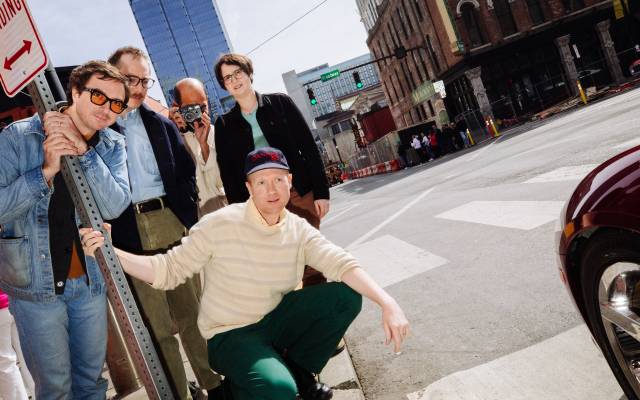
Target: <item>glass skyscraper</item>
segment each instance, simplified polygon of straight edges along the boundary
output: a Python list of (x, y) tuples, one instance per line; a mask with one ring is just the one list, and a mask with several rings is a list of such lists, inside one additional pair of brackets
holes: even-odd
[(187, 77), (199, 78), (206, 86), (212, 118), (229, 110), (234, 104), (233, 98), (217, 83), (213, 69), (214, 64), (220, 55), (231, 51), (231, 45), (222, 20), (219, 15), (216, 0), (130, 0), (130, 4), (152, 62), (167, 103), (170, 105), (173, 99), (173, 87), (178, 80)]

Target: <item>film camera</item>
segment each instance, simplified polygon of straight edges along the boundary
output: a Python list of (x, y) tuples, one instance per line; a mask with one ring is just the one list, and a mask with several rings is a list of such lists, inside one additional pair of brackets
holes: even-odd
[(202, 116), (202, 110), (200, 104), (193, 104), (185, 106), (179, 109), (179, 111), (183, 118), (189, 130), (194, 131), (194, 122), (201, 120)]

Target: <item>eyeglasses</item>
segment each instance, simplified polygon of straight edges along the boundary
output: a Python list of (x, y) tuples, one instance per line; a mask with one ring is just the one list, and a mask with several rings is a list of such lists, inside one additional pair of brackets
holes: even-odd
[(154, 84), (155, 80), (151, 78), (141, 78), (134, 75), (127, 75), (127, 82), (128, 86), (133, 87), (137, 86), (138, 84), (142, 83), (142, 86), (147, 89), (151, 88)]
[(232, 73), (225, 76), (223, 78), (224, 83), (227, 84), (231, 83), (232, 81), (240, 79), (243, 75), (244, 71), (242, 69), (238, 68), (233, 72)]
[(90, 101), (94, 104), (100, 106), (104, 105), (105, 103), (110, 102), (109, 107), (111, 111), (117, 114), (121, 114), (128, 106), (122, 100), (109, 98), (101, 91), (97, 89), (89, 88), (85, 88), (82, 90), (90, 93)]

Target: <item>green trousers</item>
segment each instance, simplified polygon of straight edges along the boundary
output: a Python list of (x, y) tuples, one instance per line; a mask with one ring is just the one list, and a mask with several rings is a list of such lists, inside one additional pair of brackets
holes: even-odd
[[(184, 365), (179, 348), (179, 344), (174, 335), (174, 322), (177, 327), (181, 342), (199, 384), (203, 388), (208, 390), (217, 387), (220, 383), (220, 377), (210, 369), (206, 355), (207, 345), (197, 326), (197, 317), (201, 292), (200, 275), (196, 275), (172, 290), (165, 291), (153, 289), (150, 285), (132, 277), (131, 280), (142, 314), (149, 329), (164, 367), (166, 375), (174, 390), (174, 396), (178, 399), (185, 400), (191, 398), (188, 388), (188, 383)], [(143, 249), (147, 254), (163, 252), (179, 242), (186, 232), (184, 227), (170, 209), (164, 208), (135, 216)]]
[(319, 373), (331, 357), (344, 333), (360, 311), (362, 303), (362, 296), (343, 283), (334, 282), (312, 286), (287, 294), (276, 308), (257, 323), (216, 335), (208, 341), (209, 361), (213, 369), (230, 381), (234, 400), (296, 400), (297, 386), (283, 359), (283, 355), (311, 373)]

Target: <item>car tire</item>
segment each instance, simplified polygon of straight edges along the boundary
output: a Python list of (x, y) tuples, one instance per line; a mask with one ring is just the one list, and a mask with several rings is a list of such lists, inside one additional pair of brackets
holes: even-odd
[[(588, 241), (580, 256), (581, 278), (582, 292), (588, 323), (597, 342), (612, 371), (628, 399), (633, 400), (640, 400), (640, 375), (636, 377), (633, 366), (638, 367), (634, 360), (640, 361), (640, 342), (629, 335), (617, 326), (604, 318), (601, 304), (604, 292), (609, 299), (612, 288), (615, 279), (626, 279), (622, 276), (640, 277), (640, 235), (631, 232), (620, 230), (612, 230), (598, 234)], [(640, 284), (637, 295), (640, 301)], [(615, 276), (613, 282), (608, 280)], [(622, 270), (622, 274), (614, 275)], [(637, 350), (637, 354), (629, 350)], [(640, 314), (640, 309), (634, 309)], [(636, 297), (632, 295), (632, 300)]]

